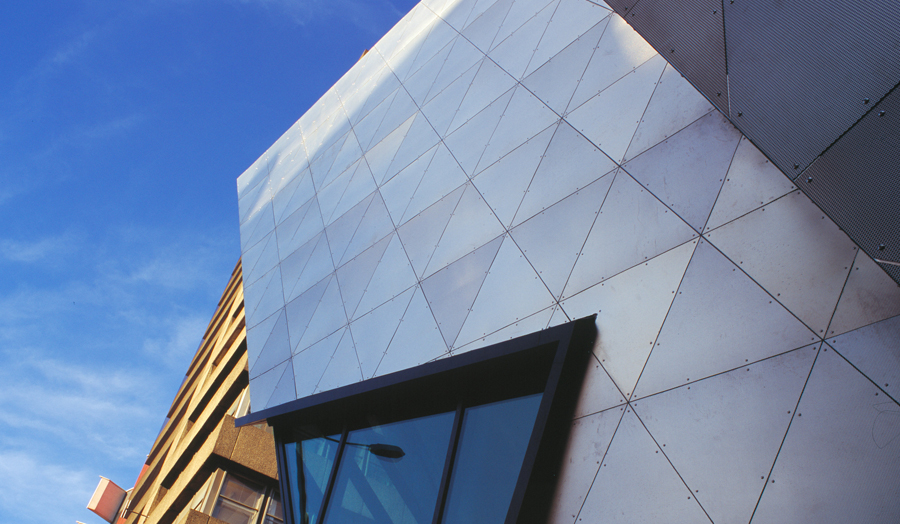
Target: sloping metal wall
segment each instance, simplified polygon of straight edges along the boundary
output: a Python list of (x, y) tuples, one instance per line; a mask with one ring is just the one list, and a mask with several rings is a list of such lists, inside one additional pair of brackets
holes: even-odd
[[(706, 98), (618, 15), (601, 3), (581, 0), (429, 0), (413, 9), (238, 180), (252, 407), (261, 409), (597, 313), (598, 339), (576, 416), (554, 509), (554, 522), (677, 521), (896, 522), (900, 516), (900, 404), (900, 288), (801, 190), (828, 185), (828, 172), (862, 164), (842, 156), (841, 141), (884, 137), (872, 166), (889, 166), (896, 135), (883, 125), (890, 120), (872, 112), (808, 169), (815, 181), (791, 180), (706, 99), (721, 83), (720, 72), (696, 82)], [(679, 58), (714, 53), (720, 13), (712, 13), (688, 43), (659, 23), (648, 32), (664, 37)], [(655, 12), (676, 24), (694, 17), (650, 2), (633, 6), (634, 17)], [(732, 83), (728, 101), (733, 115), (738, 96)], [(873, 93), (871, 105), (891, 108)]]
[[(900, 82), (900, 11), (894, 1), (868, 0), (851, 4), (840, 2), (787, 2), (780, 0), (715, 0), (709, 1), (611, 0), (610, 5), (708, 98), (791, 179), (805, 180), (813, 174), (805, 171), (818, 163), (826, 164), (813, 169), (818, 181), (815, 186), (799, 185), (868, 254), (879, 261), (880, 266), (900, 284), (900, 230), (896, 226), (900, 212), (900, 149), (895, 142), (877, 142), (863, 131), (853, 133), (854, 139), (844, 137), (865, 119), (882, 112), (884, 99)], [(880, 121), (881, 134), (900, 135), (897, 118)], [(841, 148), (839, 167), (834, 158), (821, 160), (832, 147)], [(874, 166), (868, 159), (874, 149), (885, 162)], [(727, 101), (722, 104), (719, 94), (727, 83)]]

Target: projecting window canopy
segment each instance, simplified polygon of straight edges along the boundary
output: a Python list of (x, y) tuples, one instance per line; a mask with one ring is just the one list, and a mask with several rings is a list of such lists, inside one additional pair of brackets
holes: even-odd
[(244, 424), (266, 419), (275, 429), (286, 521), (301, 524), (407, 523), (542, 522), (546, 520), (574, 406), (595, 336), (593, 316), (534, 334), (312, 396), (243, 417), (238, 422)]

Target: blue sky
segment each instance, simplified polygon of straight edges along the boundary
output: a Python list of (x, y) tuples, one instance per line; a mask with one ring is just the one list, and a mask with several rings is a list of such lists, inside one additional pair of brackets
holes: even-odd
[(239, 255), (236, 178), (415, 3), (410, 0), (31, 0), (0, 3), (0, 214), (6, 227), (0, 230), (0, 480), (0, 522), (103, 522), (84, 508), (101, 474), (127, 488), (132, 486)]

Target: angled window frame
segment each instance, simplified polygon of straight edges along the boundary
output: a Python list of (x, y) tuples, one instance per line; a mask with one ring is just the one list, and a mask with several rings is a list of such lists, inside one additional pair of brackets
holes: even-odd
[[(237, 426), (267, 421), (274, 429), (282, 507), (286, 523), (296, 523), (288, 480), (285, 444), (298, 441), (293, 428), (313, 422), (327, 432), (340, 433), (344, 441), (349, 430), (373, 426), (371, 416), (376, 413), (381, 419), (378, 424), (393, 422), (449, 411), (457, 411), (453, 429), (457, 439), (463, 404), (471, 406), (538, 393), (543, 393), (505, 520), (505, 524), (543, 522), (548, 519), (576, 405), (596, 335), (595, 314), (535, 333), (306, 397), (244, 416), (236, 421)], [(455, 444), (449, 451), (440, 485), (441, 492), (433, 523), (437, 523), (445, 502), (455, 451)], [(326, 493), (325, 513), (340, 461), (339, 454), (333, 465)]]

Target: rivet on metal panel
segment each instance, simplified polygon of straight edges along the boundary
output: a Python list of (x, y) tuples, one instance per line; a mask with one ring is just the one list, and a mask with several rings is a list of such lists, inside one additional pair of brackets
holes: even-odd
[(886, 247), (886, 245), (885, 244), (881, 244), (878, 246), (878, 250), (880, 251), (884, 251)]
[(883, 110), (879, 112), (879, 117), (883, 117), (885, 114), (885, 110), (884, 112)]
[(795, 170), (799, 168), (799, 164), (794, 164), (794, 168)]
[(717, 97), (720, 97), (721, 96), (721, 92), (717, 92)]
[(742, 112), (738, 112), (738, 117), (741, 117), (742, 116)]
[(807, 176), (807, 182), (810, 183), (814, 180), (813, 179), (810, 175), (808, 178)]
[(865, 103), (863, 104), (867, 104), (871, 101), (870, 100), (869, 98), (864, 98), (863, 102)]

